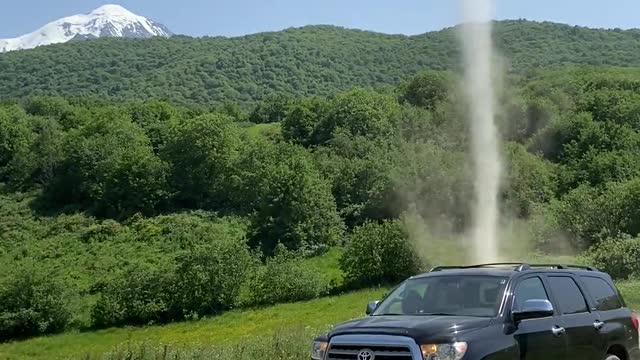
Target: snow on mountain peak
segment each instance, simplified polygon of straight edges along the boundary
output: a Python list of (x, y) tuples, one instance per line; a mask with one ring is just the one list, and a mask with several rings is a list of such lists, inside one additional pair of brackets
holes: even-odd
[(133, 13), (119, 5), (108, 4), (100, 7), (88, 13), (70, 16), (54, 21), (31, 33), (12, 39), (0, 39), (0, 52), (33, 48), (39, 46), (65, 42), (72, 40), (77, 40), (106, 37), (146, 38), (156, 36), (172, 36), (171, 32), (163, 25)]
[(119, 5), (113, 4), (108, 4), (99, 7), (89, 13), (95, 15), (119, 16), (137, 16), (125, 8)]

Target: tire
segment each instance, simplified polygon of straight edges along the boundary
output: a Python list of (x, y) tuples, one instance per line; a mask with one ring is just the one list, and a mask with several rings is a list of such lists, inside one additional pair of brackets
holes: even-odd
[(606, 355), (608, 356), (604, 359), (607, 360), (620, 360), (620, 358), (614, 355)]

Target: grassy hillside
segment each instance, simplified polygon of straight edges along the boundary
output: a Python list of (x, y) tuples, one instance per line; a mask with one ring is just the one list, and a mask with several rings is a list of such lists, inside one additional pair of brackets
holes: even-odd
[(98, 357), (103, 354), (118, 349), (135, 348), (141, 344), (161, 348), (164, 344), (177, 348), (195, 349), (201, 347), (223, 346), (235, 345), (241, 342), (257, 344), (263, 338), (271, 339), (278, 333), (288, 336), (297, 332), (303, 335), (305, 352), (314, 333), (319, 334), (339, 322), (358, 317), (363, 316), (367, 301), (379, 299), (386, 289), (376, 289), (356, 292), (341, 296), (331, 297), (299, 303), (279, 305), (265, 309), (242, 311), (232, 311), (218, 317), (194, 322), (186, 322), (164, 326), (153, 326), (142, 328), (111, 329), (100, 331), (81, 333), (71, 333), (55, 336), (43, 337), (22, 342), (0, 344), (0, 359), (12, 360), (23, 359), (46, 359)]
[[(439, 70), (455, 68), (459, 54), (457, 38), (452, 28), (416, 36), (391, 35), (327, 26), (309, 26), (301, 28), (232, 38), (217, 37), (196, 39), (185, 37), (144, 40), (105, 39), (43, 47), (38, 49), (0, 54), (0, 98), (17, 97), (41, 94), (72, 96), (93, 96), (117, 98), (166, 98), (182, 103), (208, 103), (229, 100), (245, 104), (262, 99), (271, 94), (298, 96), (331, 95), (354, 86), (382, 86), (393, 85), (425, 68)], [(495, 35), (497, 46), (508, 60), (507, 69), (521, 73), (552, 65), (581, 64), (619, 66), (640, 66), (640, 31), (597, 30), (558, 24), (523, 21), (503, 21), (496, 24)]]
[[(262, 102), (248, 118), (235, 104), (203, 108), (180, 107), (164, 101), (98, 102), (39, 96), (0, 105), (0, 319), (0, 342), (68, 331), (164, 323), (218, 315), (228, 310), (312, 299), (355, 287), (363, 288), (394, 282), (431, 265), (471, 261), (464, 242), (472, 224), (473, 177), (468, 160), (468, 123), (448, 73), (431, 71), (419, 75), (394, 89), (394, 96), (360, 88), (334, 94), (330, 98), (274, 99)], [(501, 111), (497, 119), (503, 139), (504, 181), (501, 196), (501, 257), (508, 261), (536, 254), (576, 255), (623, 280), (640, 276), (640, 86), (638, 68), (572, 67), (549, 71), (505, 89), (499, 98)], [(259, 119), (266, 123), (254, 124), (246, 119)]]
[[(170, 358), (191, 359), (201, 358), (214, 359), (243, 359), (242, 355), (254, 352), (280, 359), (300, 359), (294, 356), (306, 356), (311, 338), (339, 322), (362, 316), (367, 301), (380, 298), (387, 289), (373, 289), (299, 303), (279, 305), (265, 309), (229, 312), (216, 318), (199, 321), (141, 328), (112, 329), (85, 333), (71, 333), (0, 345), (0, 359), (12, 360), (27, 359), (155, 359), (169, 353)], [(623, 282), (619, 286), (631, 308), (640, 308), (640, 282)]]

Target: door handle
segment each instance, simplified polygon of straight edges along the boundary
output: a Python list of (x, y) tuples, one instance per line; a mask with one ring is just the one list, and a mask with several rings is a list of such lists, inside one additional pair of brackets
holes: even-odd
[(565, 327), (555, 326), (552, 328), (552, 332), (554, 336), (558, 337), (563, 336), (566, 332)]
[(596, 320), (593, 324), (594, 328), (597, 330), (601, 330), (605, 325), (605, 323), (599, 320)]

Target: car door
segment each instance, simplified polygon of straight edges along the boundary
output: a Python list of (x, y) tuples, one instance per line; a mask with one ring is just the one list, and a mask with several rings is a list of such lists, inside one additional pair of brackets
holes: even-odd
[(579, 276), (593, 302), (592, 307), (592, 311), (597, 311), (598, 316), (598, 320), (594, 323), (594, 327), (599, 334), (599, 339), (601, 354), (605, 353), (611, 343), (625, 343), (628, 338), (628, 332), (630, 320), (629, 310), (623, 308), (623, 301), (619, 296), (618, 292), (609, 282), (602, 278), (595, 276), (586, 276)]
[(600, 319), (598, 313), (590, 310), (588, 303), (584, 294), (578, 285), (577, 281), (569, 274), (547, 274), (547, 281), (558, 312), (561, 314), (568, 346), (567, 359), (584, 360), (601, 360), (605, 357), (600, 348), (602, 344), (599, 338), (599, 334), (593, 325)]
[[(553, 329), (558, 329), (563, 327), (560, 316), (556, 314), (552, 317), (523, 320), (516, 325), (517, 327), (513, 335), (518, 345), (520, 354), (520, 360), (535, 360), (566, 359), (566, 355), (567, 348), (566, 337), (561, 334), (558, 336), (553, 333)], [(512, 311), (520, 309), (527, 300), (551, 300), (540, 276), (530, 276), (519, 280), (514, 289), (514, 298), (512, 304)]]

